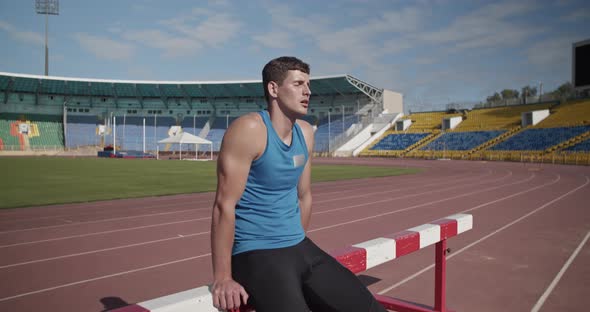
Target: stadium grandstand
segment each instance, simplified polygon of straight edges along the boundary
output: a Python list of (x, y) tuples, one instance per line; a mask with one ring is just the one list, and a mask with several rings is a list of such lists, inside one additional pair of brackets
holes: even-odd
[[(402, 94), (377, 88), (350, 75), (313, 78), (311, 82), (312, 96), (310, 109), (304, 118), (316, 128), (314, 152), (320, 156), (380, 156), (417, 158), (528, 161), (579, 164), (590, 164), (590, 99), (565, 100), (548, 97), (527, 100), (526, 104), (468, 109), (450, 109), (445, 111), (415, 112), (405, 116)], [(3, 96), (0, 106), (0, 152), (34, 153), (52, 151), (70, 153), (81, 150), (93, 154), (113, 145), (118, 151), (152, 153), (159, 150), (165, 153), (176, 153), (180, 146), (172, 144), (159, 145), (158, 141), (186, 132), (210, 141), (214, 152), (218, 152), (225, 131), (235, 119), (244, 114), (265, 109), (266, 105), (261, 81), (211, 81), (191, 82), (157, 81), (130, 81), (53, 77), (0, 73), (0, 91)], [(184, 150), (194, 152), (198, 147), (189, 145)]]
[[(120, 151), (152, 153), (159, 149), (165, 152), (175, 152), (179, 147), (174, 145), (158, 146), (158, 141), (185, 132), (212, 141), (213, 151), (218, 151), (225, 131), (233, 120), (244, 114), (265, 109), (266, 105), (261, 81), (207, 81), (191, 82), (169, 81), (130, 81), (72, 78), (28, 75), (0, 72), (0, 93), (2, 97), (0, 107), (0, 150), (25, 152), (46, 151), (73, 151), (85, 149), (93, 153), (111, 145)], [(402, 94), (377, 88), (349, 75), (315, 78), (311, 80), (312, 97), (309, 113), (303, 118), (317, 128), (315, 149), (316, 153), (328, 155), (338, 151), (350, 154), (374, 132), (387, 128), (403, 110)], [(347, 150), (341, 149), (347, 143)]]
[(424, 112), (415, 113), (400, 119), (395, 126), (388, 130), (360, 153), (364, 156), (391, 156), (436, 159), (467, 159), (490, 160), (529, 161), (590, 165), (590, 99), (540, 102), (508, 106), (456, 111)]

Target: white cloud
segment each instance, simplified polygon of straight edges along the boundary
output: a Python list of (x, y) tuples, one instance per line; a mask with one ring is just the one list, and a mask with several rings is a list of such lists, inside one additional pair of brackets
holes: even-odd
[(261, 44), (266, 47), (278, 49), (288, 49), (293, 48), (293, 40), (288, 32), (282, 31), (277, 31), (271, 32), (265, 34), (257, 35), (253, 35), (253, 40)]
[(226, 42), (238, 33), (240, 26), (239, 22), (234, 18), (228, 14), (217, 14), (210, 17), (196, 27), (194, 37), (203, 41), (207, 44), (215, 46)]
[(162, 50), (164, 52), (164, 56), (171, 57), (191, 55), (197, 52), (202, 46), (197, 41), (190, 38), (182, 37), (176, 37), (159, 30), (145, 30), (143, 31), (130, 31), (124, 32), (123, 37), (128, 40), (136, 42), (146, 46)]
[(194, 8), (190, 10), (192, 14), (179, 16), (175, 17), (174, 19), (183, 21), (185, 22), (190, 20), (194, 20), (195, 15), (196, 16), (205, 15), (203, 16), (211, 15), (215, 14), (215, 11), (209, 9), (197, 7)]
[(132, 79), (143, 80), (158, 80), (159, 78), (149, 67), (143, 66), (132, 66), (134, 65), (127, 67), (127, 76), (132, 77)]
[[(271, 17), (272, 25), (275, 34), (283, 34), (287, 36), (283, 41), (304, 42), (310, 42), (318, 48), (328, 58), (344, 58), (345, 62), (341, 62), (378, 69), (380, 67), (377, 59), (385, 53), (383, 43), (376, 39), (380, 34), (413, 30), (419, 26), (418, 16), (420, 11), (412, 8), (404, 9), (398, 13), (392, 12), (384, 13), (373, 19), (369, 19), (367, 23), (359, 24), (353, 19), (353, 25), (342, 28), (335, 28), (336, 23), (329, 17), (317, 14), (310, 16), (300, 16), (287, 5), (270, 3), (266, 7), (268, 13)], [(253, 35), (253, 41), (261, 41), (261, 35)], [(347, 71), (351, 71), (352, 67), (350, 65)]]
[(61, 62), (65, 60), (67, 60), (66, 59), (65, 55), (61, 54), (57, 54), (53, 53), (49, 56), (51, 64), (52, 63), (57, 62)]
[(122, 29), (119, 27), (114, 26), (112, 27), (107, 28), (108, 31), (115, 34), (119, 34), (122, 33)]
[[(299, 18), (298, 12), (283, 4), (269, 4), (266, 8), (271, 17), (273, 33), (285, 35), (284, 40), (294, 42), (297, 49), (303, 40), (310, 40), (314, 46), (309, 48), (313, 56), (314, 72), (322, 74), (348, 73), (360, 76), (363, 80), (378, 82), (378, 86), (405, 93), (418, 93), (435, 99), (439, 103), (468, 99), (481, 93), (481, 85), (489, 85), (489, 78), (482, 79), (482, 70), (486, 70), (485, 64), (472, 64), (467, 60), (455, 62), (453, 58), (463, 54), (463, 50), (487, 48), (526, 48), (533, 38), (548, 29), (542, 24), (530, 24), (525, 17), (540, 8), (537, 3), (530, 1), (514, 3), (506, 1), (500, 3), (486, 3), (467, 13), (444, 15), (452, 20), (446, 24), (435, 14), (437, 5), (415, 3), (409, 6), (400, 5), (401, 9), (378, 12), (371, 17), (347, 19), (345, 24), (342, 20), (329, 20), (330, 16), (323, 19), (316, 13), (317, 19)], [(450, 99), (462, 86), (469, 86), (466, 96)], [(510, 72), (498, 78), (504, 82), (514, 73)], [(252, 35), (253, 41), (259, 40), (261, 35)], [(430, 64), (437, 64), (436, 68), (428, 69)], [(440, 66), (447, 61), (449, 66)], [(431, 22), (437, 23), (435, 28), (426, 28), (435, 26)], [(428, 91), (420, 91), (421, 87)]]
[(554, 38), (538, 42), (533, 45), (526, 51), (529, 63), (533, 65), (555, 68), (556, 67), (561, 67), (570, 68), (567, 66), (571, 63), (572, 43), (577, 39), (570, 36), (556, 39)]
[(422, 10), (416, 7), (407, 7), (397, 11), (390, 11), (382, 13), (382, 19), (377, 20), (376, 23), (380, 24), (384, 31), (403, 33), (412, 32), (419, 30), (429, 13), (427, 10)]
[(230, 1), (228, 0), (209, 0), (209, 3), (211, 6), (226, 7), (230, 6)]
[(0, 30), (7, 32), (12, 38), (16, 40), (27, 44), (42, 45), (44, 44), (44, 37), (40, 34), (35, 32), (27, 31), (23, 31), (18, 29), (11, 24), (0, 20)]
[(106, 37), (95, 36), (83, 33), (77, 33), (73, 36), (78, 42), (82, 48), (102, 59), (113, 60), (124, 60), (129, 59), (133, 56), (135, 49), (132, 45), (114, 40)]
[(436, 58), (432, 57), (416, 57), (413, 62), (419, 65), (427, 65), (435, 63), (437, 60)]
[(388, 39), (383, 42), (383, 54), (390, 54), (388, 55), (396, 54), (405, 50), (415, 47), (417, 43), (413, 40), (407, 38), (397, 37), (396, 38), (392, 38)]
[(350, 69), (350, 65), (347, 63), (342, 63), (334, 62), (327, 60), (325, 61), (319, 62), (316, 64), (310, 64), (312, 72), (322, 73), (329, 74), (345, 74)]
[(119, 35), (122, 33), (125, 27), (124, 26), (121, 22), (114, 22), (116, 23), (111, 23), (106, 29), (108, 32)]
[(542, 27), (537, 25), (536, 27), (521, 25), (510, 20), (510, 18), (521, 15), (535, 9), (537, 4), (530, 2), (502, 2), (487, 5), (465, 15), (457, 18), (447, 27), (437, 31), (424, 33), (419, 36), (420, 40), (427, 43), (440, 44), (448, 44), (454, 46), (453, 50), (459, 50), (473, 48), (490, 47), (494, 47), (520, 44), (524, 40), (542, 31)]
[(584, 9), (580, 9), (573, 11), (566, 15), (562, 17), (561, 16), (561, 20), (569, 22), (575, 22), (589, 20), (590, 18), (590, 9), (586, 8)]
[[(241, 24), (235, 17), (227, 13), (218, 13), (211, 10), (199, 8), (193, 8), (189, 14), (180, 15), (170, 19), (157, 22), (167, 28), (168, 36), (174, 36), (177, 44), (181, 44), (185, 51), (195, 53), (201, 48), (208, 46), (213, 47), (219, 46), (229, 41), (236, 36), (240, 30)], [(172, 55), (168, 50), (167, 55)]]
[[(157, 49), (162, 51), (164, 57), (172, 58), (182, 56), (189, 56), (194, 55), (204, 48), (220, 46), (229, 41), (236, 36), (239, 31), (241, 26), (239, 21), (229, 13), (220, 13), (217, 11), (204, 8), (193, 8), (187, 13), (181, 14), (169, 19), (157, 21), (157, 24), (163, 26), (159, 28), (127, 30), (122, 30), (116, 25), (109, 29), (110, 32), (120, 34), (124, 39), (135, 42), (145, 46)], [(219, 6), (225, 6), (229, 4), (224, 1), (213, 1), (212, 5)]]

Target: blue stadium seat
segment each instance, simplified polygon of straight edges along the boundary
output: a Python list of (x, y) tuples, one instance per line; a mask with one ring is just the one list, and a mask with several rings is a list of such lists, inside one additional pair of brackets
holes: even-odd
[(395, 133), (387, 136), (380, 141), (369, 150), (404, 150), (410, 146), (416, 143), (424, 138), (430, 134), (427, 133)]
[(566, 151), (583, 152), (590, 152), (590, 138), (581, 142), (566, 149), (565, 148)]
[(329, 140), (334, 138), (342, 133), (351, 127), (355, 123), (358, 121), (358, 117), (354, 115), (345, 116), (344, 121), (341, 116), (333, 117), (329, 124), (327, 117), (319, 121), (319, 125), (315, 133), (315, 142), (314, 151), (319, 152), (323, 152), (328, 151), (328, 145)]
[(491, 150), (498, 150), (502, 151), (513, 150), (517, 151), (522, 150), (537, 150), (541, 151), (565, 141), (590, 130), (590, 126), (576, 126), (574, 127), (540, 128), (527, 129), (492, 147)]
[(445, 132), (439, 137), (420, 149), (422, 150), (450, 150), (467, 151), (472, 149), (500, 135), (506, 131), (504, 130), (494, 130), (492, 131), (480, 131), (458, 132)]

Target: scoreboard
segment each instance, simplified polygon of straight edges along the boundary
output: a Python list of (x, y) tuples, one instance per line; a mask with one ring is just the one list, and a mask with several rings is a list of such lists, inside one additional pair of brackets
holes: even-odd
[(582, 41), (573, 44), (572, 53), (572, 81), (574, 88), (579, 90), (590, 89), (590, 39)]

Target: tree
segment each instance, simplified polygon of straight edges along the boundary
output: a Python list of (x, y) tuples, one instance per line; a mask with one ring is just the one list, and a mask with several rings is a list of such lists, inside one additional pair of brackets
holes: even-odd
[(536, 87), (532, 87), (528, 85), (524, 87), (523, 87), (521, 91), (521, 95), (523, 98), (528, 97), (534, 97), (537, 93), (537, 89)]
[(569, 82), (565, 82), (552, 92), (552, 94), (561, 98), (564, 99), (568, 98), (574, 95), (575, 91), (573, 85)]
[(500, 101), (502, 98), (498, 92), (495, 92), (492, 96), (488, 96), (486, 99), (486, 102), (492, 104), (490, 103), (495, 103)]
[(502, 99), (505, 100), (517, 98), (519, 97), (519, 93), (517, 90), (511, 89), (505, 89), (501, 91), (501, 93)]

